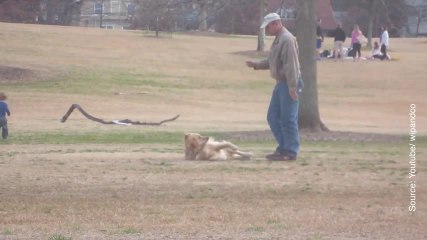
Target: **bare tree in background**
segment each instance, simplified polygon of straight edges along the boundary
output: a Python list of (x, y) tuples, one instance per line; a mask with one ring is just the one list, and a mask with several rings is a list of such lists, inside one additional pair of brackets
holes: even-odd
[(99, 22), (99, 27), (102, 28), (103, 28), (103, 24), (104, 8), (104, 0), (100, 0), (99, 4), (100, 4)]
[(223, 12), (227, 5), (229, 7), (234, 0), (154, 0), (140, 0), (138, 10), (138, 16), (135, 22), (135, 28), (144, 28), (156, 31), (157, 35), (163, 31), (168, 31), (172, 32), (182, 30), (186, 30), (197, 29), (202, 31), (206, 31), (214, 24), (218, 21), (218, 16)]
[(243, 0), (223, 0), (222, 5), (218, 5), (214, 10), (218, 13), (215, 17), (214, 27), (217, 32), (232, 34), (245, 34), (254, 35), (259, 33), (260, 19), (259, 15), (260, 9), (260, 0), (253, 1)]
[(368, 27), (367, 34), (368, 41), (367, 46), (371, 48), (372, 48), (372, 41), (374, 30), (374, 23), (377, 18), (382, 14), (384, 14), (385, 22), (380, 25), (383, 25), (387, 23), (391, 24), (397, 19), (393, 20), (391, 18), (390, 8), (394, 8), (396, 4), (401, 7), (404, 8), (404, 4), (403, 0), (390, 0), (386, 1), (382, 0), (364, 0), (364, 3), (368, 9), (369, 13)]
[(199, 30), (202, 31), (207, 31), (208, 27), (207, 21), (208, 17), (208, 0), (198, 0), (196, 1), (199, 7), (200, 12), (199, 13)]
[(368, 2), (369, 18), (367, 35), (368, 41), (367, 46), (371, 48), (372, 48), (372, 42), (374, 25), (374, 21), (376, 17), (376, 13), (379, 6), (379, 0), (371, 0)]
[[(222, 11), (224, 11), (226, 7), (233, 9), (233, 5), (239, 2), (240, 4), (245, 1), (239, 0), (194, 0), (198, 8), (198, 30), (202, 31), (206, 31), (214, 24), (209, 20), (216, 18), (215, 22), (218, 21), (218, 17)], [(231, 22), (228, 24), (232, 25), (231, 28), (234, 29), (236, 25), (233, 25), (236, 21), (235, 20), (235, 12), (232, 12), (231, 17)], [(238, 10), (235, 7), (234, 10)], [(249, 0), (245, 2), (250, 2)]]
[(29, 23), (55, 24), (62, 25), (71, 25), (74, 16), (78, 16), (80, 12), (80, 8), (83, 0), (4, 0), (0, 2), (0, 21), (10, 22)]
[(83, 2), (82, 0), (37, 0), (39, 3), (38, 15), (37, 20), (38, 23), (47, 24), (68, 25), (72, 24), (73, 17), (77, 16), (78, 17), (80, 13), (80, 9)]
[(30, 23), (37, 23), (37, 17), (39, 13), (39, 9), (40, 3), (38, 0), (0, 0), (0, 21), (7, 22)]
[(144, 0), (140, 2), (138, 10), (137, 26), (145, 28), (149, 30), (155, 31), (157, 37), (160, 37), (160, 32), (165, 31), (173, 31), (173, 17), (171, 9), (177, 7), (177, 1), (169, 0)]
[(427, 22), (427, 9), (423, 8), (419, 8), (417, 9), (416, 10), (417, 19), (416, 32), (416, 36), (420, 35), (419, 34), (419, 31), (421, 23), (423, 22)]

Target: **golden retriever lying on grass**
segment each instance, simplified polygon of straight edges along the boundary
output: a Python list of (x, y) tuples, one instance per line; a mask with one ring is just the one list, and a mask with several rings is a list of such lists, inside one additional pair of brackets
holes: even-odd
[(215, 141), (215, 139), (195, 133), (187, 133), (184, 140), (185, 144), (185, 158), (188, 160), (226, 160), (230, 159), (249, 160), (253, 155), (252, 153), (239, 151), (237, 146), (229, 142), (225, 141)]

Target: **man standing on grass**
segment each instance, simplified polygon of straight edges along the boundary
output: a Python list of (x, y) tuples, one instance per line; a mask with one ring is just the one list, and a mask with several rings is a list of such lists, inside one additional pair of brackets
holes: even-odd
[(382, 54), (381, 60), (385, 60), (384, 59), (388, 60), (389, 58), (387, 53), (387, 49), (389, 44), (389, 34), (387, 30), (386, 26), (382, 26), (381, 28), (381, 32), (380, 41), (381, 50), (380, 50)]
[(296, 160), (300, 145), (298, 127), (298, 107), (299, 105), (298, 96), (301, 92), (303, 83), (301, 78), (300, 67), (298, 56), (298, 45), (296, 39), (282, 24), (280, 16), (275, 13), (270, 13), (264, 17), (261, 27), (265, 29), (268, 34), (276, 37), (271, 47), (269, 58), (259, 62), (247, 61), (246, 65), (255, 70), (270, 69), (271, 76), (277, 81), (273, 91), (268, 111), (267, 117), (268, 123), (275, 138), (278, 144), (275, 152), (266, 156), (267, 160), (280, 161)]
[(324, 41), (324, 37), (323, 32), (321, 28), (321, 25), (322, 21), (319, 17), (317, 21), (316, 34), (316, 45), (317, 59), (320, 60), (321, 58), (320, 53), (323, 41)]
[(342, 61), (344, 59), (343, 52), (343, 45), (346, 39), (346, 34), (342, 28), (342, 24), (340, 23), (338, 23), (338, 25), (333, 34), (334, 36), (334, 59), (341, 58)]

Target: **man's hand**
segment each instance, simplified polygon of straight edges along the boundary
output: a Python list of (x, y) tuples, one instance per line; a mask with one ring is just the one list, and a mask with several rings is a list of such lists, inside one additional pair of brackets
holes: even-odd
[(254, 68), (255, 70), (256, 63), (252, 61), (246, 61), (246, 65), (251, 68)]
[(297, 90), (289, 90), (289, 94), (291, 98), (295, 101), (299, 100), (298, 99), (298, 95)]

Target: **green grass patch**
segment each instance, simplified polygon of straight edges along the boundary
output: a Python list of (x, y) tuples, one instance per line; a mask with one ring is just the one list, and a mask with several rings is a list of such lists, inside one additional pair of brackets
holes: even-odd
[(44, 133), (34, 132), (18, 133), (12, 136), (6, 141), (0, 141), (0, 145), (9, 144), (114, 144), (140, 144), (149, 143), (170, 144), (181, 143), (183, 140), (183, 133), (179, 132), (143, 132), (121, 131), (115, 131), (113, 132), (88, 132), (84, 133), (62, 132), (48, 132)]
[(307, 239), (309, 240), (320, 240), (325, 239), (318, 233), (317, 233), (312, 236)]
[[(427, 136), (418, 136), (417, 135), (416, 140), (415, 142), (411, 142), (411, 143), (416, 144), (417, 147), (427, 147)], [(409, 140), (408, 141), (409, 143)]]
[(265, 228), (261, 226), (252, 226), (246, 229), (248, 230), (245, 231), (250, 232), (265, 232)]
[(142, 232), (132, 227), (126, 227), (124, 228), (123, 228), (121, 232), (124, 234), (139, 234)]
[(28, 83), (17, 83), (13, 86), (18, 89), (45, 92), (58, 92), (72, 94), (101, 94), (113, 91), (115, 89), (125, 89), (129, 88), (133, 91), (143, 90), (148, 87), (152, 88), (169, 89), (185, 89), (201, 87), (203, 83), (199, 83), (193, 79), (185, 76), (171, 76), (159, 73), (150, 73), (122, 68), (113, 68), (109, 69), (99, 68), (93, 68), (89, 69), (75, 66), (71, 66), (66, 69), (58, 70), (61, 72), (47, 79)]
[(52, 208), (50, 207), (43, 207), (42, 210), (43, 213), (46, 214), (51, 214), (52, 212)]
[(47, 239), (50, 240), (69, 240), (73, 239), (71, 237), (67, 237), (60, 234), (55, 234), (51, 236)]
[[(24, 91), (50, 92), (71, 94), (88, 95), (101, 95), (115, 92), (119, 90), (124, 91), (128, 90), (134, 92), (155, 89), (162, 91), (175, 92), (184, 90), (199, 89), (228, 89), (231, 85), (224, 80), (219, 80), (213, 77), (206, 76), (198, 78), (182, 75), (169, 75), (158, 72), (148, 72), (140, 69), (116, 68), (105, 68), (97, 67), (87, 68), (76, 66), (71, 66), (67, 68), (60, 69), (50, 77), (38, 81), (28, 82), (19, 82), (8, 84), (9, 88), (13, 86), (14, 90), (18, 89)], [(251, 86), (241, 85), (244, 87), (256, 87), (261, 86), (266, 89), (270, 87), (267, 81), (257, 81)]]

